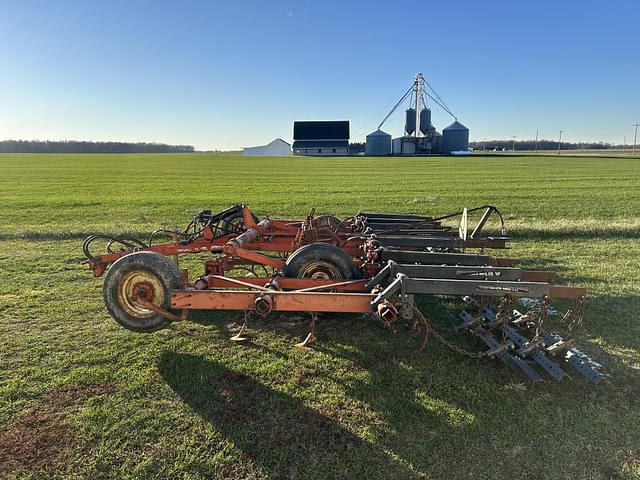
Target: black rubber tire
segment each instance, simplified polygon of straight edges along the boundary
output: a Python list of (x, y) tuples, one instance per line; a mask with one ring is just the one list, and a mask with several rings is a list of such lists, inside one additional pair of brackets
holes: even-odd
[(338, 274), (336, 280), (349, 280), (358, 278), (358, 273), (354, 266), (352, 257), (343, 250), (333, 245), (325, 243), (313, 243), (301, 247), (288, 257), (283, 273), (285, 277), (296, 278), (310, 278), (303, 274), (308, 267), (315, 262), (324, 262), (333, 265)]
[[(131, 304), (127, 305), (127, 300), (123, 300), (119, 294), (126, 284), (135, 275), (146, 276), (156, 284), (160, 299), (156, 304), (165, 310), (169, 310), (171, 291), (180, 287), (181, 281), (180, 270), (172, 260), (158, 253), (152, 252), (137, 252), (122, 257), (112, 264), (105, 276), (103, 286), (103, 297), (106, 308), (112, 317), (122, 326), (135, 332), (148, 333), (156, 331), (169, 325), (171, 321), (157, 313), (145, 309), (139, 310), (141, 315), (134, 315), (130, 313), (132, 308)], [(178, 315), (180, 312), (172, 311)]]
[[(229, 215), (225, 217), (221, 220), (220, 226), (223, 235), (234, 233), (240, 234), (246, 230), (246, 226), (244, 225), (244, 221), (242, 212), (237, 212)], [(255, 214), (251, 213), (253, 219), (257, 224), (259, 221), (258, 217)]]

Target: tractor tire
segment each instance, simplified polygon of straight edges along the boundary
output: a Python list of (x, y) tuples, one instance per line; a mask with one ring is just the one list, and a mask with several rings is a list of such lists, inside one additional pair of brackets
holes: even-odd
[(148, 333), (156, 331), (169, 325), (171, 321), (159, 314), (140, 305), (131, 299), (134, 293), (134, 289), (141, 284), (151, 291), (150, 301), (165, 310), (169, 310), (171, 291), (180, 287), (181, 281), (180, 271), (175, 263), (163, 255), (153, 252), (138, 252), (122, 257), (112, 264), (105, 276), (103, 287), (103, 295), (105, 306), (112, 317), (122, 326), (135, 332)]
[(338, 247), (325, 243), (313, 243), (301, 247), (288, 257), (283, 273), (286, 277), (297, 278), (329, 279), (334, 280), (350, 280), (358, 277), (358, 273), (354, 266), (352, 257)]
[[(220, 227), (223, 235), (232, 234), (232, 233), (239, 234), (243, 233), (246, 229), (244, 218), (241, 212), (237, 212), (229, 215), (223, 218), (220, 223)], [(252, 218), (257, 224), (259, 221), (258, 217), (252, 213)]]

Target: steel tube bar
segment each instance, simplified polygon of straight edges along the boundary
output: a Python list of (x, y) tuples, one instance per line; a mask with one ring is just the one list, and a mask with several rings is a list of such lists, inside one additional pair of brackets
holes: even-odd
[(401, 214), (385, 213), (381, 213), (359, 212), (356, 216), (363, 216), (366, 220), (391, 219), (405, 219), (411, 221), (415, 221), (428, 222), (434, 218), (430, 216), (423, 216), (415, 214)]
[[(372, 300), (372, 306), (376, 307), (379, 303), (385, 300), (389, 299), (398, 293), (403, 287), (406, 280), (405, 276), (402, 274), (398, 274), (398, 276), (381, 292)], [(410, 291), (406, 293), (411, 293)]]
[[(280, 288), (286, 290), (296, 290), (312, 288), (316, 287), (321, 288), (326, 288), (326, 286), (333, 286), (336, 290), (343, 291), (361, 292), (370, 290), (364, 288), (367, 280), (359, 280), (342, 283), (341, 286), (336, 287), (336, 281), (331, 279), (287, 278), (285, 277), (278, 280)], [(237, 278), (231, 277), (225, 277), (214, 275), (207, 276), (208, 288), (239, 288), (235, 281), (239, 281), (252, 286), (263, 287), (268, 279), (257, 277), (241, 277)]]
[(428, 247), (447, 248), (485, 248), (502, 249), (506, 248), (506, 240), (501, 238), (490, 238), (462, 240), (458, 238), (439, 237), (399, 236), (390, 236), (380, 235), (376, 238), (383, 246), (402, 247), (413, 247), (424, 248)]
[[(285, 292), (274, 291), (267, 294), (271, 298), (274, 311), (336, 312), (351, 313), (369, 313), (373, 311), (371, 301), (375, 298), (373, 294), (359, 293)], [(176, 309), (238, 310), (252, 310), (258, 297), (265, 295), (264, 292), (207, 290), (203, 291), (189, 290), (174, 290), (171, 295), (171, 308)]]
[(515, 297), (531, 297), (540, 298), (546, 296), (550, 296), (550, 285), (543, 283), (526, 282), (457, 280), (445, 279), (425, 279), (405, 278), (403, 284), (404, 292), (411, 294), (448, 295), (464, 296), (467, 295), (471, 296), (475, 295), (490, 296), (502, 296), (509, 294)]
[(521, 280), (523, 272), (521, 269), (509, 267), (475, 266), (457, 266), (425, 265), (397, 264), (391, 268), (394, 273), (402, 273), (411, 278), (431, 278), (471, 280), (488, 280), (511, 281)]
[(500, 258), (484, 255), (452, 253), (439, 253), (395, 250), (384, 249), (381, 254), (382, 260), (393, 260), (399, 263), (414, 263), (438, 265), (458, 265), (479, 266), (488, 265), (504, 267), (512, 266), (517, 262), (514, 259)]
[(389, 260), (385, 266), (373, 277), (369, 280), (365, 286), (365, 290), (369, 290), (379, 284), (387, 278), (392, 272), (393, 265), (396, 263), (392, 260)]

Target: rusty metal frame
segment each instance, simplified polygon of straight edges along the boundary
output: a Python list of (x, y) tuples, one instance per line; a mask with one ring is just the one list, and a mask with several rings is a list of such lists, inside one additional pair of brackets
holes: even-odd
[[(326, 225), (319, 225), (315, 227), (319, 232), (304, 230), (310, 228), (306, 221), (292, 220), (275, 220), (267, 219), (256, 223), (248, 206), (240, 205), (234, 211), (240, 211), (246, 227), (245, 231), (239, 235), (232, 233), (216, 236), (211, 226), (207, 226), (200, 237), (184, 242), (175, 240), (146, 247), (133, 247), (89, 258), (87, 262), (96, 276), (101, 276), (109, 265), (121, 257), (137, 251), (152, 251), (167, 256), (212, 252), (217, 253), (223, 252), (237, 259), (267, 265), (276, 269), (282, 268), (283, 264), (260, 252), (280, 252), (291, 253), (299, 246), (315, 241), (320, 241), (335, 244), (354, 257), (360, 256), (368, 238), (358, 231), (358, 223), (353, 219), (344, 221), (346, 231), (323, 235), (322, 231), (327, 229)], [(385, 227), (383, 223), (378, 225), (379, 234), (377, 240), (381, 245), (404, 249), (412, 249), (429, 247), (453, 249), (474, 248), (486, 248), (501, 249), (506, 248), (506, 239), (489, 237), (462, 239), (449, 227), (442, 227), (439, 221), (432, 220), (428, 217), (412, 216), (397, 216), (393, 219), (391, 215), (385, 221), (386, 223), (396, 221), (405, 223), (391, 224), (391, 229)], [(408, 224), (411, 228), (400, 231), (401, 235), (395, 235), (396, 227)]]
[(293, 291), (289, 292), (275, 291), (267, 293), (260, 291), (198, 290), (174, 290), (171, 294), (171, 306), (175, 309), (237, 310), (246, 311), (254, 310), (257, 300), (266, 297), (272, 299), (272, 311), (291, 311), (361, 313), (372, 313), (371, 302), (375, 295), (363, 293), (331, 292), (305, 292)]
[[(501, 214), (495, 207), (485, 206), (437, 218), (397, 214), (359, 214), (343, 222), (345, 231), (324, 231), (331, 227), (331, 222), (319, 216), (316, 222), (312, 213), (304, 220), (274, 220), (267, 218), (257, 222), (248, 207), (242, 205), (229, 210), (241, 213), (245, 228), (242, 232), (216, 235), (212, 226), (206, 225), (200, 237), (179, 241), (175, 235), (173, 241), (151, 245), (147, 248), (131, 248), (90, 258), (88, 263), (96, 276), (101, 275), (110, 263), (135, 251), (146, 250), (169, 256), (209, 252), (218, 256), (207, 261), (205, 274), (191, 284), (185, 274), (184, 287), (171, 293), (171, 304), (173, 309), (251, 310), (264, 314), (273, 311), (342, 312), (374, 312), (382, 308), (385, 318), (396, 318), (393, 304), (397, 298), (416, 294), (497, 297), (508, 295), (515, 297), (581, 298), (586, 289), (553, 285), (555, 274), (551, 272), (525, 270), (515, 267), (516, 260), (479, 254), (462, 253), (454, 250), (468, 248), (506, 248), (506, 237), (478, 237), (491, 214), (497, 212), (504, 227)], [(354, 265), (362, 270), (367, 278), (353, 281), (286, 278), (277, 274), (285, 269), (286, 261), (267, 254), (271, 252), (291, 253), (309, 240), (332, 243), (354, 258)], [(469, 235), (465, 224), (464, 235), (441, 224), (442, 220), (462, 214), (463, 224), (468, 213), (485, 209), (481, 219)], [(229, 277), (224, 274), (241, 265), (259, 265), (270, 268), (275, 274), (270, 277)], [(147, 299), (141, 298), (137, 302), (173, 321), (181, 318), (150, 303)], [(425, 248), (449, 249), (454, 251), (416, 251)]]

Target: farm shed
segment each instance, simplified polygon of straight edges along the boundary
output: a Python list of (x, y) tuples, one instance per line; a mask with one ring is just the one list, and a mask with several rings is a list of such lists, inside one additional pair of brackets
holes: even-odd
[(245, 147), (243, 150), (243, 156), (287, 156), (292, 155), (290, 144), (280, 138), (276, 138), (271, 142), (265, 145), (252, 147)]

